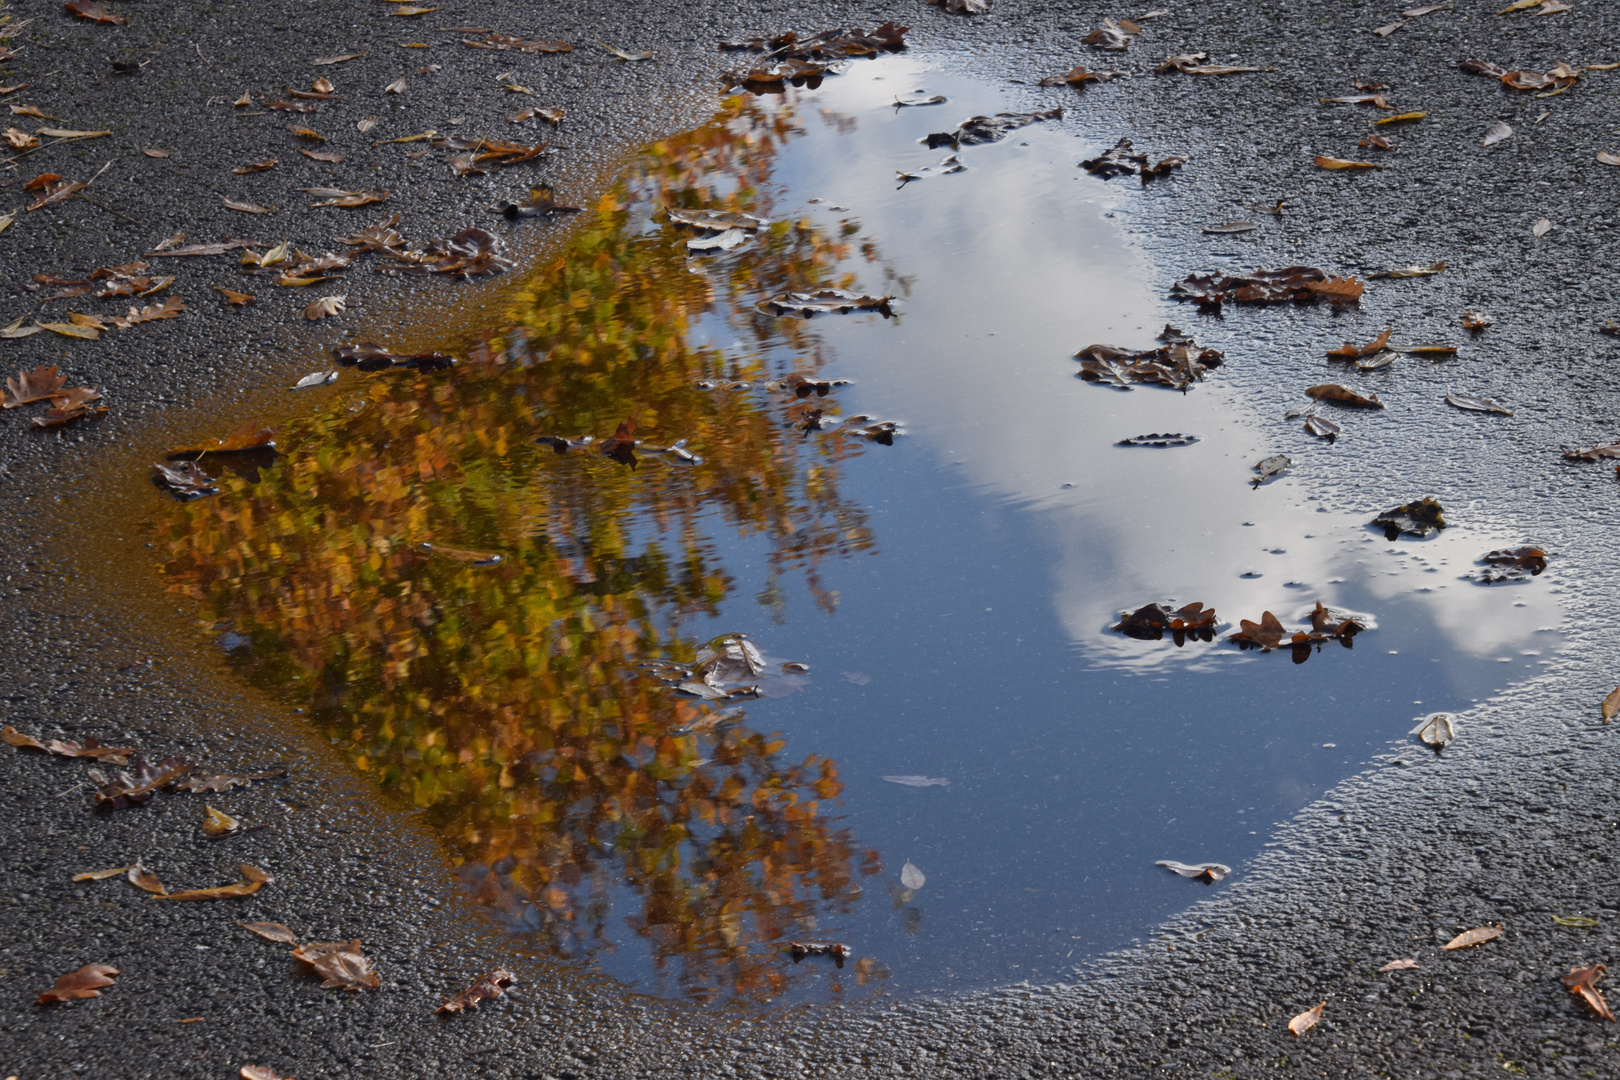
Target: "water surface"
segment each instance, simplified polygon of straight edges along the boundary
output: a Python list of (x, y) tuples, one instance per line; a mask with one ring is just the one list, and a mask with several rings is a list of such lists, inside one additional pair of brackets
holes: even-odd
[[(1395, 544), (1312, 495), (1308, 478), (1333, 452), (1301, 433), (1285, 446), (1218, 370), (1186, 394), (1150, 387), (1124, 392), (1080, 382), (1070, 354), (1093, 341), (1148, 348), (1168, 320), (1196, 334), (1206, 329), (1160, 296), (1163, 277), (1117, 228), (1140, 189), (1076, 169), (1096, 148), (1046, 121), (958, 153), (968, 168), (947, 175), (919, 137), (1015, 105), (998, 90), (891, 56), (785, 96), (728, 98), (713, 124), (649, 148), (580, 220), (564, 254), (535, 267), (513, 307), (453, 372), (346, 374), (277, 435), (284, 454), (255, 477), (225, 474), (220, 496), (166, 509), (159, 525), (167, 587), (195, 598), (212, 636), (228, 632), (241, 675), (307, 713), (393, 801), (421, 808), (444, 839), (467, 895), (538, 950), (605, 971), (642, 990), (697, 998), (813, 999), (1063, 978), (1076, 963), (1141, 935), (1204, 889), (1153, 866), (1159, 858), (1244, 865), (1270, 829), (1433, 711), (1464, 707), (1540, 664), (1559, 610), (1540, 583), (1485, 588), (1463, 579), (1479, 552), (1523, 539), (1462, 532)], [(1216, 642), (1135, 641), (1107, 629), (1125, 608), (1198, 600), (1216, 607), (1226, 632), (1269, 609), (1294, 628), (1319, 600), (1368, 624), (1350, 650), (1330, 643), (1301, 663)], [(711, 638), (747, 633), (769, 661), (760, 699), (708, 701), (675, 692), (647, 661), (690, 662)], [(735, 251), (690, 257), (665, 207), (745, 210), (775, 223)], [(895, 297), (894, 312), (775, 318), (755, 306), (768, 295), (823, 286)], [(595, 449), (627, 417), (644, 442), (634, 469)], [(1252, 489), (1250, 465), (1277, 451), (1295, 458), (1296, 473)], [(1122, 448), (1117, 440), (1158, 430), (1199, 434), (1187, 448)], [(794, 940), (845, 941), (850, 960), (788, 955)], [(801, 398), (781, 382), (793, 374), (847, 383)], [(889, 446), (854, 431), (877, 419), (902, 425)], [(1265, 350), (1226, 346), (1229, 365), (1265, 363)], [(897, 110), (893, 99), (923, 91), (946, 104)], [(538, 435), (599, 442), (561, 454)], [(680, 441), (701, 463), (655, 451)]]

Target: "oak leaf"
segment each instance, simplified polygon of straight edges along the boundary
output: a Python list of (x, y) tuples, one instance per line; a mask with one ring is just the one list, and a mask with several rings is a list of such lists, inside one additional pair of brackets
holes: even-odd
[(497, 969), (482, 977), (470, 987), (460, 992), (440, 1006), (436, 1011), (442, 1013), (457, 1013), (477, 1008), (482, 1001), (502, 996), (508, 986), (514, 986), (518, 983), (516, 977), (505, 969)]
[(106, 964), (90, 964), (58, 978), (51, 989), (39, 995), (38, 1002), (42, 1004), (62, 1002), (101, 996), (100, 989), (114, 985), (113, 976), (120, 974), (118, 969)]
[(1571, 994), (1578, 997), (1599, 1016), (1612, 1022), (1616, 1019), (1602, 993), (1596, 987), (1596, 982), (1606, 974), (1606, 966), (1600, 963), (1585, 967), (1572, 968), (1569, 973), (1561, 977), (1561, 982), (1570, 990)]
[(124, 764), (134, 752), (131, 748), (105, 746), (95, 737), (86, 738), (84, 745), (72, 740), (40, 739), (18, 733), (14, 727), (8, 725), (0, 729), (0, 740), (19, 748), (36, 749), (59, 756), (92, 758), (118, 765)]
[(158, 878), (138, 861), (127, 869), (126, 878), (132, 884), (146, 892), (161, 896), (166, 894), (167, 890)]
[(6, 378), (6, 394), (0, 408), (11, 409), (30, 403), (48, 399), (58, 394), (66, 384), (67, 378), (59, 374), (57, 366), (38, 366), (31, 372), (19, 371), (17, 378)]
[(135, 325), (152, 321), (174, 318), (186, 310), (183, 300), (178, 296), (171, 296), (162, 305), (154, 304), (144, 308), (130, 307), (126, 316), (113, 316), (112, 320), (119, 330), (125, 330)]
[(321, 297), (309, 304), (304, 311), (306, 319), (313, 321), (338, 314), (346, 309), (346, 296), (340, 295)]
[(365, 988), (377, 989), (380, 985), (380, 978), (373, 969), (370, 959), (362, 955), (360, 938), (349, 942), (308, 943), (295, 949), (292, 954), (295, 958), (308, 965), (323, 978), (322, 988), (340, 987), (355, 991)]
[(130, 760), (128, 771), (120, 769), (110, 777), (95, 769), (90, 770), (87, 775), (98, 788), (92, 799), (98, 808), (114, 810), (127, 808), (147, 801), (159, 790), (190, 772), (195, 765), (175, 755), (157, 762), (150, 761), (137, 752)]
[(1419, 500), (1390, 509), (1379, 514), (1371, 523), (1383, 529), (1387, 540), (1392, 542), (1403, 534), (1421, 538), (1425, 538), (1447, 528), (1442, 506), (1430, 496)]

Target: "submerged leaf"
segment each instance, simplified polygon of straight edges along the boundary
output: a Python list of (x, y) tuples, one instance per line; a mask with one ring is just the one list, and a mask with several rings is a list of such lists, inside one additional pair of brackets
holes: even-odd
[(1438, 712), (1425, 717), (1408, 733), (1415, 736), (1421, 741), (1437, 750), (1441, 749), (1455, 739), (1455, 723), (1448, 713)]
[(1425, 538), (1435, 534), (1447, 527), (1441, 505), (1431, 497), (1426, 498), (1382, 512), (1371, 523), (1383, 529), (1387, 540), (1392, 542), (1403, 534), (1420, 538)]
[(1155, 865), (1169, 870), (1177, 875), (1210, 884), (1221, 881), (1232, 872), (1230, 867), (1223, 864), (1210, 862), (1197, 864), (1188, 864), (1173, 860), (1158, 860)]
[(948, 786), (950, 781), (946, 778), (932, 778), (922, 775), (907, 774), (903, 775), (886, 775), (878, 777), (884, 781), (911, 787)]
[(814, 292), (786, 292), (759, 302), (757, 308), (763, 312), (779, 316), (799, 316), (805, 318), (824, 313), (847, 313), (857, 311), (876, 311), (886, 319), (894, 316), (891, 306), (892, 296), (877, 297), (838, 289), (822, 289)]

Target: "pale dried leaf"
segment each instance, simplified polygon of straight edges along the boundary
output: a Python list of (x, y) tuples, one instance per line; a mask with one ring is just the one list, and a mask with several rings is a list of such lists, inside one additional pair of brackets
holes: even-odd
[(238, 921), (238, 925), (260, 937), (277, 943), (296, 944), (296, 935), (283, 924), (276, 922), (246, 922)]
[(1315, 1026), (1320, 1021), (1326, 1004), (1325, 999), (1315, 1007), (1297, 1015), (1290, 1020), (1288, 1026), (1289, 1030), (1297, 1037), (1301, 1036)]
[(1441, 947), (1444, 950), (1455, 950), (1469, 947), (1485, 943), (1500, 937), (1505, 930), (1501, 924), (1493, 927), (1488, 926), (1473, 929), (1460, 934)]

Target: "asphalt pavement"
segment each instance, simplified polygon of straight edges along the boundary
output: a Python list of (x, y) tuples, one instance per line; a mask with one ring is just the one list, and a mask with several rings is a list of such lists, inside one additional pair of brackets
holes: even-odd
[[(224, 1078), (253, 1063), (285, 1075), (708, 1076), (1353, 1076), (1616, 1075), (1616, 1037), (1557, 981), (1564, 972), (1615, 955), (1618, 726), (1602, 724), (1597, 705), (1620, 679), (1613, 541), (1619, 487), (1609, 463), (1566, 464), (1559, 448), (1614, 440), (1620, 340), (1601, 331), (1620, 311), (1612, 249), (1620, 170), (1596, 158), (1620, 150), (1620, 71), (1590, 70), (1552, 97), (1458, 69), (1470, 57), (1529, 72), (1620, 62), (1620, 8), (1578, 0), (1570, 12), (1495, 14), (1507, 1), (1461, 0), (1376, 36), (1401, 17), (1396, 2), (1191, 3), (1146, 21), (1123, 53), (1093, 51), (1079, 40), (1121, 9), (1008, 3), (974, 18), (919, 4), (529, 5), (456, 1), (417, 17), (378, 3), (107, 3), (128, 25), (93, 24), (39, 0), (11, 4), (17, 56), (0, 63), (1, 102), (40, 109), (9, 123), (114, 133), (45, 146), (0, 171), (0, 215), (20, 211), (0, 239), (0, 326), (41, 309), (34, 274), (73, 278), (136, 258), (170, 235), (288, 237), (322, 251), (377, 210), (307, 210), (296, 186), (386, 189), (413, 238), (497, 224), (491, 204), (524, 193), (511, 175), (470, 181), (380, 139), (495, 124), (515, 107), (494, 76), (507, 72), (569, 114), (540, 173), (568, 198), (587, 200), (634, 145), (700, 123), (713, 105), (721, 37), (891, 20), (910, 24), (914, 53), (991, 80), (1020, 80), (1031, 106), (1063, 105), (1081, 157), (1123, 137), (1189, 164), (1133, 202), (1122, 225), (1170, 284), (1187, 273), (1303, 263), (1346, 275), (1446, 261), (1441, 275), (1373, 283), (1342, 334), (1315, 309), (1244, 311), (1199, 320), (1200, 338), (1228, 354), (1220, 376), (1248, 394), (1282, 439), (1327, 346), (1388, 322), (1474, 343), (1467, 369), (1405, 364), (1388, 390), (1400, 437), (1346, 439), (1318, 494), (1328, 506), (1373, 512), (1432, 494), (1458, 523), (1511, 531), (1547, 550), (1565, 614), (1563, 649), (1545, 673), (1461, 715), (1458, 740), (1440, 753), (1397, 747), (1282, 826), (1241, 880), (1215, 889), (1135, 949), (1099, 960), (1068, 984), (772, 1015), (647, 1000), (523, 955), (456, 903), (441, 853), (421, 826), (379, 806), (333, 751), (224, 673), (166, 609), (109, 586), (104, 560), (131, 556), (72, 527), (93, 516), (99, 461), (157, 432), (197, 427), (216, 402), (265, 393), (310, 369), (340, 331), (303, 318), (299, 289), (236, 311), (210, 289), (232, 279), (197, 262), (169, 268), (187, 312), (88, 342), (46, 333), (0, 343), (7, 371), (47, 363), (105, 393), (107, 416), (44, 432), (0, 416), (0, 513), (5, 535), (3, 719), (21, 730), (189, 755), (214, 767), (290, 771), (232, 795), (244, 822), (269, 826), (217, 844), (196, 839), (203, 795), (175, 795), (111, 816), (89, 812), (80, 762), (4, 748), (0, 865), (0, 1076)], [(379, 992), (321, 990), (278, 946), (241, 931), (234, 920), (279, 920), (308, 941), (360, 938), (383, 978)], [(127, 864), (138, 855), (173, 888), (226, 884), (246, 862), (273, 872), (276, 886), (231, 905), (157, 902), (120, 880), (72, 882), (74, 873)], [(465, 284), (352, 276), (341, 334), (450, 302)], [(464, 48), (447, 26), (480, 26), (577, 45), (570, 53), (525, 56)], [(514, 971), (520, 989), (469, 1016), (434, 1016), (439, 1001), (496, 966)], [(34, 1000), (60, 974), (96, 962), (122, 972), (102, 998), (46, 1007)], [(343, 96), (308, 116), (233, 105), (245, 91), (275, 97), (325, 74)], [(1515, 415), (1489, 421), (1436, 404), (1464, 373), (1472, 390), (1512, 400)], [(32, 211), (23, 183), (46, 171), (93, 182), (80, 198)], [(1360, 78), (1423, 120), (1373, 129), (1377, 108), (1319, 101), (1355, 92)], [(1274, 69), (1237, 75), (1154, 74), (1159, 58), (1198, 50), (1217, 63)], [(1033, 84), (1080, 64), (1130, 73), (1081, 91)], [(350, 163), (312, 161), (288, 126), (314, 126)], [(1460, 930), (1500, 923), (1503, 936), (1471, 950), (1440, 950)], [(1464, 339), (1458, 318), (1471, 307), (1495, 318), (1479, 339)], [(1368, 172), (1319, 169), (1316, 154), (1388, 165)], [(1253, 218), (1256, 231), (1212, 239), (1200, 225)], [(1325, 1000), (1321, 1023), (1296, 1037), (1288, 1019)], [(592, 40), (656, 53), (648, 62), (617, 61)], [(520, 255), (545, 249), (543, 228), (513, 238)], [(223, 208), (226, 196), (276, 208), (264, 217)], [(276, 169), (238, 176), (232, 170), (274, 155)], [(1377, 967), (1409, 956), (1418, 968), (1384, 974)], [(1356, 145), (1385, 131), (1392, 150)], [(1482, 147), (1497, 120), (1513, 134)]]

